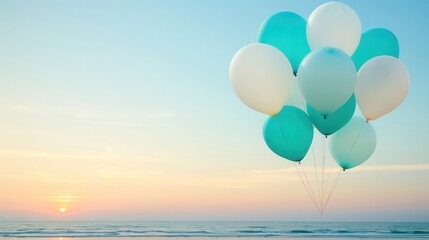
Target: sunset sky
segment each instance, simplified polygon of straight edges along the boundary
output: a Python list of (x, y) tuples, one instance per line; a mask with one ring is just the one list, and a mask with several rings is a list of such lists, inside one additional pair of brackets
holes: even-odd
[[(316, 211), (302, 185), (294, 164), (273, 154), (264, 143), (261, 130), (266, 116), (250, 109), (240, 102), (233, 91), (228, 74), (230, 59), (242, 46), (256, 41), (257, 30), (264, 19), (279, 11), (294, 11), (307, 19), (315, 8), (326, 1), (249, 0), (117, 1), (96, 0), (58, 1), (2, 0), (0, 4), (0, 220), (313, 220), (317, 221), (332, 220), (429, 221), (429, 120), (429, 79), (428, 75), (429, 35), (427, 23), (428, 1), (385, 0), (343, 1), (354, 9), (360, 17), (363, 30), (375, 27), (385, 27), (395, 33), (400, 42), (400, 59), (407, 66), (411, 79), (410, 93), (404, 103), (393, 112), (373, 122), (378, 142), (374, 155), (363, 165), (342, 174), (336, 190), (323, 217)], [(311, 167), (306, 158), (303, 167)]]

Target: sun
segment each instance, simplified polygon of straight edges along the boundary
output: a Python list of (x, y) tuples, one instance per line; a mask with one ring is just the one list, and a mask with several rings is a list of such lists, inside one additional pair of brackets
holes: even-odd
[(61, 208), (60, 207), (59, 212), (64, 213), (67, 211), (65, 208)]

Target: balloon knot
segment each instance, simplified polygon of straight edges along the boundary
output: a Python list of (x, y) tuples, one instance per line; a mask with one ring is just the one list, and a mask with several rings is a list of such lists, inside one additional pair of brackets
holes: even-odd
[(370, 122), (368, 121), (370, 120), (366, 119), (366, 123)]
[(301, 161), (299, 161), (298, 164), (301, 165)]
[(324, 115), (324, 119), (327, 119), (327, 117), (328, 116)]
[(343, 169), (344, 173), (346, 170), (344, 167)]
[(325, 138), (328, 138), (328, 135), (325, 135)]

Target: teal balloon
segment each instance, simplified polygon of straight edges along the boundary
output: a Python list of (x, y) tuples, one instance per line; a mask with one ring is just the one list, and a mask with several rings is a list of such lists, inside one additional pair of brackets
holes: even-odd
[(356, 105), (356, 100), (353, 94), (352, 97), (342, 106), (333, 113), (326, 117), (325, 117), (320, 113), (316, 111), (313, 107), (307, 103), (307, 112), (314, 125), (319, 131), (321, 133), (326, 136), (330, 135), (334, 133), (346, 125), (350, 120), (353, 116), (355, 111)]
[(289, 160), (297, 162), (301, 161), (305, 156), (309, 149), (313, 139), (313, 127), (310, 119), (306, 113), (300, 109), (292, 106), (284, 106), (280, 112), (275, 116), (269, 117), (265, 123), (263, 130), (264, 139), (269, 148), (278, 155)]
[(302, 17), (295, 13), (291, 12), (279, 12), (266, 19), (261, 26), (258, 33), (258, 42), (268, 44), (277, 48), (285, 54), (291, 63), (294, 73), (296, 73), (303, 58), (311, 51), (307, 41), (306, 30), (307, 22)]
[(399, 57), (399, 43), (395, 35), (390, 31), (386, 29), (382, 28), (374, 28), (362, 33), (360, 42), (357, 49), (352, 56), (352, 59), (355, 64), (357, 70), (359, 70), (363, 64), (364, 64), (369, 60), (375, 57), (385, 55), (391, 56), (397, 58)]
[(374, 152), (376, 145), (376, 134), (374, 129), (363, 117), (354, 117), (349, 123), (330, 137), (328, 138), (329, 148), (331, 154), (338, 164), (340, 166), (344, 169), (349, 169), (358, 166), (367, 160)]

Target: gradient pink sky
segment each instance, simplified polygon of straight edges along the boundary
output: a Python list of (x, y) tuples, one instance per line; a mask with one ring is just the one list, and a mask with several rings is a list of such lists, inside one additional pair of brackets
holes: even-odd
[[(255, 41), (259, 26), (265, 18), (281, 10), (295, 11), (306, 19), (313, 9), (325, 1), (206, 1), (97, 1), (1, 1), (0, 76), (0, 220), (293, 220), (364, 220), (429, 221), (429, 170), (427, 141), (429, 109), (425, 106), (429, 102), (426, 59), (429, 54), (428, 41), (426, 1), (344, 1), (359, 14), (364, 30), (373, 27), (386, 27), (397, 35), (401, 48), (401, 59), (410, 70), (411, 86), (408, 98), (397, 110), (373, 123), (377, 132), (378, 144), (375, 154), (362, 166), (343, 174), (323, 217), (316, 211), (302, 185), (293, 163), (276, 156), (265, 145), (262, 138), (262, 126), (266, 117), (247, 108), (235, 96), (228, 77), (228, 69), (231, 58), (240, 47)], [(304, 167), (312, 168), (310, 162), (304, 162)], [(66, 208), (66, 213), (59, 213), (60, 208)]]

